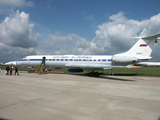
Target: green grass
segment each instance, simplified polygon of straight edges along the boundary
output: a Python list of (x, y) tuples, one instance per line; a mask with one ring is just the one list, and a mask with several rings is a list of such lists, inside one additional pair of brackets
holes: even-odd
[(117, 68), (113, 69), (113, 72), (116, 76), (116, 74), (119, 75), (129, 75), (144, 76), (160, 76), (160, 67), (144, 67), (142, 68), (136, 69), (122, 68)]
[[(112, 71), (114, 74), (115, 75), (130, 76), (156, 76), (160, 77), (160, 67), (144, 67), (142, 68), (137, 69), (123, 68), (113, 68)], [(52, 71), (60, 71), (66, 73), (77, 74), (87, 75), (89, 74), (86, 74), (90, 72), (85, 70), (82, 72), (68, 72), (68, 68), (58, 69), (56, 69), (52, 68)], [(101, 73), (99, 74), (108, 75), (110, 72), (110, 70), (97, 70), (97, 72)], [(28, 67), (18, 67), (19, 71), (28, 71)], [(0, 68), (3, 70), (7, 69), (6, 68), (6, 66), (0, 65)], [(38, 68), (36, 67), (32, 68), (36, 71)]]

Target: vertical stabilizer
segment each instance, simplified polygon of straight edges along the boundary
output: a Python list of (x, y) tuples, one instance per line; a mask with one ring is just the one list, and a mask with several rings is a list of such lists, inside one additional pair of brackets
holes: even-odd
[(150, 55), (151, 55), (154, 44), (155, 43), (157, 42), (157, 38), (160, 37), (160, 34), (155, 35), (146, 37), (137, 37), (140, 38), (139, 40), (131, 49), (124, 53), (114, 55), (116, 56), (120, 56), (118, 55), (123, 56), (130, 56), (135, 57), (141, 59), (146, 58), (151, 59)]

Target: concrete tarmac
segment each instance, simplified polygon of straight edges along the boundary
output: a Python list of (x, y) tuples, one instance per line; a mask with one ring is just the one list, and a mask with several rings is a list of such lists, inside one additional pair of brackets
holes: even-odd
[(10, 76), (6, 76), (4, 70), (0, 74), (0, 119), (23, 120), (159, 120), (160, 114), (160, 77), (148, 77), (126, 76), (101, 76), (96, 78), (92, 77), (78, 75), (64, 74), (51, 74), (37, 75), (34, 73), (29, 73), (20, 71), (20, 76), (16, 76), (14, 75)]

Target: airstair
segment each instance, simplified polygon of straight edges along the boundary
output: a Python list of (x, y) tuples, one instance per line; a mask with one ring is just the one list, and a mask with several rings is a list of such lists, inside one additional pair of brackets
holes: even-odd
[(42, 62), (39, 66), (36, 74), (41, 74), (42, 72), (42, 70), (45, 64), (45, 57), (43, 57), (42, 60)]

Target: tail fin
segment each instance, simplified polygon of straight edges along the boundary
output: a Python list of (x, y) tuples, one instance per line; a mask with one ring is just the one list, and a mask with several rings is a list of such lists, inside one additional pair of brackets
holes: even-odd
[(139, 59), (149, 59), (153, 58), (149, 56), (151, 55), (154, 44), (155, 43), (157, 42), (158, 37), (160, 37), (160, 34), (155, 35), (146, 37), (137, 37), (140, 38), (138, 42), (129, 50), (127, 52), (119, 54), (116, 54), (117, 57), (117, 55), (120, 56), (118, 55), (122, 56), (120, 55), (124, 56), (128, 56), (135, 57)]

